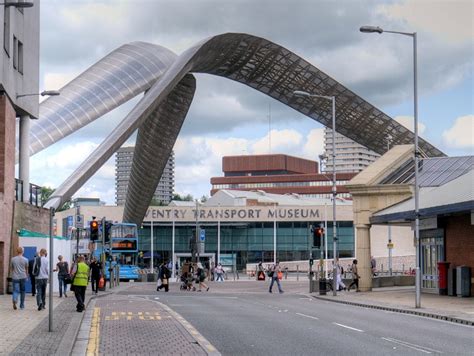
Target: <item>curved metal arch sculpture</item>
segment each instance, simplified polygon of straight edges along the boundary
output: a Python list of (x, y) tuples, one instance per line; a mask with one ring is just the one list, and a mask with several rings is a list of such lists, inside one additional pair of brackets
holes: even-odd
[[(180, 55), (146, 93), (142, 99), (88, 159), (55, 192), (52, 203), (48, 202), (49, 206), (58, 206), (72, 195), (94, 172), (90, 167), (98, 168), (113, 154), (135, 129), (139, 127), (139, 132), (124, 212), (124, 221), (141, 223), (160, 177), (168, 156), (163, 154), (157, 155), (155, 149), (170, 150), (176, 139), (194, 93), (194, 81), (188, 73), (197, 72), (217, 75), (241, 82), (270, 96), (331, 128), (331, 109), (326, 101), (296, 97), (292, 94), (294, 90), (303, 90), (317, 94), (336, 97), (337, 117), (337, 131), (379, 153), (386, 151), (384, 137), (388, 134), (392, 135), (394, 144), (404, 144), (413, 142), (413, 133), (312, 65), (287, 49), (265, 39), (246, 34), (227, 33), (203, 40)], [(420, 148), (429, 156), (439, 156), (444, 154), (424, 140), (420, 139)], [(156, 168), (155, 172), (161, 172), (158, 176), (145, 177), (151, 166)]]
[(40, 120), (31, 121), (30, 134), (30, 156), (44, 149), (107, 113), (151, 87), (154, 82), (163, 74), (176, 59), (177, 55), (165, 47), (143, 42), (134, 42), (124, 45), (111, 52), (59, 90), (62, 95), (50, 97), (40, 104)]

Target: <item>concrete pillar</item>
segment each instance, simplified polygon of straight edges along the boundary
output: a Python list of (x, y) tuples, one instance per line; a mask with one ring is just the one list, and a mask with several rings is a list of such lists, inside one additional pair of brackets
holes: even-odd
[(359, 289), (362, 291), (371, 291), (372, 287), (371, 257), (370, 234), (370, 225), (362, 224), (358, 224), (356, 227), (357, 240), (356, 249), (356, 254), (358, 262), (358, 272), (360, 277), (359, 282)]
[(29, 203), (30, 194), (29, 193), (29, 182), (30, 184), (29, 175), (29, 145), (30, 118), (27, 114), (26, 116), (20, 116), (19, 134), (19, 179), (23, 181), (23, 202)]

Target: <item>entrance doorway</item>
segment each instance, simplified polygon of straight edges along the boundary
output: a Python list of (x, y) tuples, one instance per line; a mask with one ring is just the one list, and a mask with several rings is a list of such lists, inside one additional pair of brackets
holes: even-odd
[[(214, 267), (215, 265), (215, 254), (213, 253), (201, 253), (199, 256), (199, 261), (206, 270), (207, 268), (209, 272), (213, 265)], [(187, 260), (191, 260), (192, 256), (191, 253), (175, 253), (174, 258), (174, 260), (178, 262), (179, 269), (180, 270), (183, 263)], [(178, 272), (179, 275), (179, 270)]]
[(437, 293), (438, 289), (438, 270), (437, 263), (445, 260), (444, 241), (444, 229), (435, 229), (431, 230), (420, 231), (420, 248), (422, 283), (423, 292)]

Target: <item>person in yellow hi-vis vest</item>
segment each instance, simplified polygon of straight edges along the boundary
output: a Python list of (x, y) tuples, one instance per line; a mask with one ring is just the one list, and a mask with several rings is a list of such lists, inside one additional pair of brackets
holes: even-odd
[(85, 294), (89, 279), (89, 275), (90, 269), (88, 265), (84, 261), (84, 256), (79, 256), (77, 262), (74, 266), (71, 272), (72, 277), (73, 281), (72, 284), (77, 302), (76, 308), (77, 312), (83, 312), (85, 308)]

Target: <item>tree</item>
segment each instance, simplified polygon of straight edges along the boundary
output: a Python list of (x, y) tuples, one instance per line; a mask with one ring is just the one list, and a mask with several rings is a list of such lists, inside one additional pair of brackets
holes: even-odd
[[(49, 199), (49, 197), (53, 194), (55, 190), (50, 187), (41, 187), (41, 205), (44, 206)], [(69, 209), (72, 207), (72, 204), (70, 200), (67, 200), (62, 206), (57, 209), (57, 211), (61, 211)]]
[(182, 196), (178, 193), (173, 193), (172, 201), (173, 200), (178, 201), (193, 201), (194, 199), (192, 195), (188, 194), (184, 196)]
[(205, 195), (203, 195), (200, 200), (202, 203), (206, 202), (208, 199), (209, 198)]

